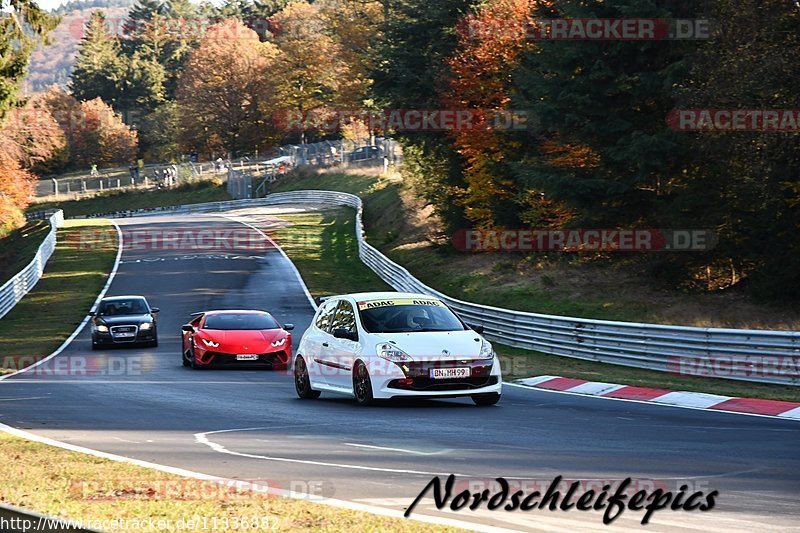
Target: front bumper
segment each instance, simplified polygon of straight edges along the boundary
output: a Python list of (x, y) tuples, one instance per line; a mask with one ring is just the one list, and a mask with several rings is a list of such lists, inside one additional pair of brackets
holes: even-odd
[(198, 358), (197, 364), (218, 367), (232, 367), (255, 366), (262, 366), (272, 368), (281, 368), (286, 367), (291, 357), (289, 350), (283, 350), (268, 353), (256, 354), (256, 359), (250, 360), (237, 360), (237, 354), (233, 354), (210, 351), (203, 352)]
[[(385, 371), (381, 372), (378, 367), (383, 365), (374, 365), (375, 372), (370, 371), (374, 397), (386, 399), (400, 397), (455, 397), (491, 393), (502, 393), (502, 380), (499, 361), (496, 357), (489, 360), (484, 359), (464, 360), (435, 360), (423, 362), (416, 361), (408, 363), (392, 363), (384, 366)], [(446, 379), (435, 379), (431, 377), (431, 368), (465, 368), (471, 368), (469, 377)]]
[(129, 326), (134, 331), (126, 331), (134, 335), (125, 337), (120, 336), (117, 330), (105, 332), (95, 331), (92, 332), (92, 343), (95, 345), (120, 345), (155, 342), (157, 335), (157, 331), (155, 327), (147, 330), (142, 330), (137, 326)]

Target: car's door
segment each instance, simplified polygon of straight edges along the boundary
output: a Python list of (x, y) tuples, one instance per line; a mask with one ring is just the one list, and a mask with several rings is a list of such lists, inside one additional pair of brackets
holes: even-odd
[[(329, 384), (349, 389), (352, 385), (352, 370), (356, 356), (359, 351), (358, 334), (354, 305), (346, 300), (341, 300), (338, 305), (333, 319), (329, 327), (330, 335), (330, 347), (332, 358), (336, 371), (331, 373), (328, 378)], [(336, 338), (333, 333), (337, 330), (346, 331), (353, 338)]]
[(303, 339), (303, 355), (306, 359), (309, 370), (313, 383), (328, 383), (327, 377), (335, 368), (330, 365), (332, 358), (330, 346), (333, 338), (329, 332), (329, 327), (333, 318), (338, 305), (338, 300), (328, 300), (322, 304), (313, 324)]

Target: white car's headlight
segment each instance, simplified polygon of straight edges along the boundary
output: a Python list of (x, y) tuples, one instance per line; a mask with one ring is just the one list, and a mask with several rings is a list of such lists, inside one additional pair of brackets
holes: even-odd
[(495, 355), (495, 353), (492, 346), (489, 342), (482, 338), (482, 342), (480, 352), (480, 357), (486, 359), (493, 358)]
[(95, 330), (99, 332), (108, 332), (109, 330), (108, 326), (100, 324), (95, 326)]
[(274, 341), (271, 344), (272, 347), (277, 347), (285, 345), (287, 339), (284, 336), (284, 338)]
[(140, 330), (145, 331), (145, 330), (149, 330), (152, 328), (153, 324), (152, 322), (145, 322), (140, 325)]
[(397, 347), (390, 343), (381, 343), (376, 346), (376, 352), (379, 357), (395, 362), (402, 362), (413, 361), (413, 359), (406, 353)]
[(203, 342), (206, 346), (214, 348), (219, 347), (219, 343), (205, 339), (202, 339)]

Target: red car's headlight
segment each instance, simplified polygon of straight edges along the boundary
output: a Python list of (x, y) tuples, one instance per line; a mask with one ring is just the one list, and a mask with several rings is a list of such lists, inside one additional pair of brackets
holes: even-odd
[(271, 344), (272, 347), (279, 347), (285, 345), (287, 339), (284, 336), (284, 338), (274, 341)]
[(210, 340), (204, 339), (202, 339), (203, 343), (207, 346), (212, 348), (216, 348), (219, 347), (219, 343)]

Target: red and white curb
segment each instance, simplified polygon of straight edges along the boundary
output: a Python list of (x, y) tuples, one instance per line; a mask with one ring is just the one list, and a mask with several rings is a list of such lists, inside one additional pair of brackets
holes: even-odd
[(703, 393), (676, 391), (614, 384), (554, 376), (539, 376), (516, 381), (515, 383), (532, 388), (613, 399), (652, 403), (669, 406), (773, 417), (800, 421), (800, 403), (784, 401), (733, 397)]

